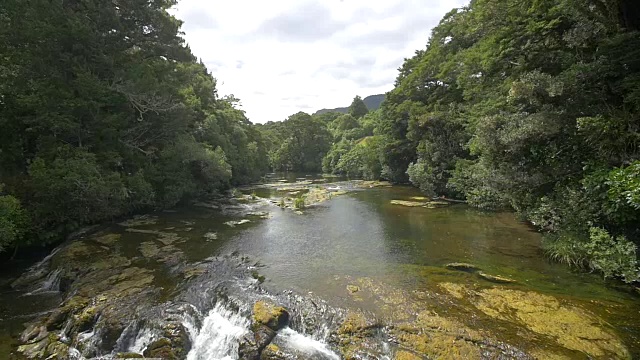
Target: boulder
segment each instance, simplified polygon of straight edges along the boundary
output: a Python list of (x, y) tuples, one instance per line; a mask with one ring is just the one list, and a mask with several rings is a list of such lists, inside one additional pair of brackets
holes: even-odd
[(266, 301), (259, 301), (254, 304), (253, 311), (253, 319), (255, 323), (265, 325), (275, 331), (279, 330), (286, 326), (289, 320), (289, 313), (285, 308)]

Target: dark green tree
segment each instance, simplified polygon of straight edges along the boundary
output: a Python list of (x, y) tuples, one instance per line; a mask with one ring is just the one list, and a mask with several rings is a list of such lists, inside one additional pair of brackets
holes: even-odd
[(348, 113), (355, 119), (359, 119), (366, 115), (369, 111), (366, 105), (360, 96), (355, 96), (355, 97), (352, 102), (348, 109)]

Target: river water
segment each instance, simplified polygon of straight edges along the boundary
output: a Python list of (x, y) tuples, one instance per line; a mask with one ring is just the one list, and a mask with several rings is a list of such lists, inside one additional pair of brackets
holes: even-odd
[[(401, 186), (352, 188), (347, 181), (329, 185), (316, 180), (315, 185), (350, 190), (345, 194), (304, 210), (303, 214), (281, 209), (265, 199), (276, 201), (293, 190), (274, 186), (243, 189), (244, 194), (254, 194), (260, 200), (228, 208), (194, 206), (152, 215), (154, 221), (136, 226), (136, 231), (116, 223), (100, 230), (121, 235), (116, 250), (137, 266), (147, 266), (154, 275), (154, 284), (163, 289), (155, 298), (154, 303), (170, 303), (194, 309), (182, 312), (181, 318), (189, 333), (191, 348), (187, 359), (232, 359), (238, 356), (238, 341), (249, 331), (251, 306), (257, 296), (270, 296), (275, 301), (296, 307), (302, 297), (318, 299), (329, 309), (344, 311), (363, 311), (388, 325), (408, 322), (405, 312), (420, 317), (421, 309), (453, 319), (469, 328), (529, 353), (543, 348), (565, 358), (608, 358), (611, 354), (565, 340), (554, 330), (539, 329), (539, 325), (526, 324), (528, 307), (510, 308), (485, 296), (495, 289), (502, 289), (515, 296), (543, 296), (554, 301), (555, 307), (567, 306), (600, 321), (626, 348), (627, 353), (619, 353), (613, 357), (640, 357), (640, 308), (637, 295), (633, 289), (593, 274), (576, 272), (546, 260), (540, 246), (541, 236), (510, 213), (481, 212), (460, 204), (436, 208), (410, 207), (392, 204), (391, 200), (410, 200), (422, 196), (415, 188)], [(156, 235), (153, 231), (171, 231), (184, 240), (170, 245), (180, 256), (179, 263), (197, 264), (218, 255), (239, 254), (252, 258), (249, 268), (265, 278), (257, 292), (255, 282), (225, 284), (223, 289), (230, 294), (232, 305), (206, 297), (198, 290), (221, 278), (241, 278), (234, 275), (201, 275), (192, 286), (180, 278), (156, 256), (140, 256), (142, 245)], [(15, 352), (24, 324), (55, 308), (68, 294), (59, 290), (60, 271), (49, 264), (46, 269), (31, 268), (30, 272), (45, 271), (39, 287), (17, 290), (10, 287), (11, 275), (5, 275), (0, 301), (0, 354)], [(339, 359), (343, 349), (328, 340), (339, 324), (315, 323), (308, 329), (301, 320), (278, 332), (274, 343), (300, 358)], [(392, 336), (381, 332), (380, 339), (370, 358), (392, 358), (399, 348), (407, 349), (415, 356), (422, 356), (421, 348), (403, 340), (408, 336)], [(124, 346), (121, 335), (119, 350), (141, 353), (155, 335), (151, 330), (140, 327)], [(479, 272), (505, 277), (516, 282), (497, 285), (479, 276)], [(462, 262), (474, 265), (479, 270), (463, 271), (448, 269), (446, 264)], [(249, 223), (230, 226), (227, 221), (249, 219)], [(559, 317), (568, 312), (551, 313), (550, 322)], [(484, 301), (486, 306), (474, 308), (476, 301)], [(283, 186), (297, 181), (290, 177), (288, 183), (280, 179)], [(74, 349), (76, 358), (83, 358), (81, 351)], [(297, 294), (300, 298), (282, 296), (277, 294)]]

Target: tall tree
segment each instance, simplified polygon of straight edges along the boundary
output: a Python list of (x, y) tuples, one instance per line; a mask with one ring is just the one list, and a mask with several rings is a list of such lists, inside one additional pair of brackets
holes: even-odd
[(359, 119), (364, 116), (368, 113), (368, 109), (366, 105), (360, 96), (355, 96), (355, 97), (352, 102), (348, 109), (348, 113), (353, 117), (356, 119)]

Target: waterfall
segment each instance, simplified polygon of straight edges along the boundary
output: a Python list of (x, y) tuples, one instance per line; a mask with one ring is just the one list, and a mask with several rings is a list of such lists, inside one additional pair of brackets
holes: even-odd
[(193, 341), (193, 347), (187, 356), (187, 360), (232, 360), (238, 358), (238, 347), (239, 341), (244, 335), (248, 333), (250, 324), (249, 320), (238, 312), (231, 310), (222, 303), (218, 303), (208, 314), (204, 320), (201, 328), (197, 331), (197, 335)]
[[(187, 357), (187, 360), (230, 360), (238, 358), (238, 346), (242, 337), (249, 333), (250, 321), (241, 311), (233, 310), (224, 302), (219, 302), (208, 314), (203, 321), (200, 329), (194, 331), (196, 335), (192, 340), (193, 346)], [(292, 352), (302, 355), (305, 359), (324, 360), (340, 360), (339, 356), (332, 351), (327, 344), (315, 338), (324, 338), (324, 332), (316, 336), (303, 334), (287, 327), (278, 332), (274, 342), (286, 352)], [(195, 324), (187, 322), (182, 324), (188, 329), (193, 328)]]
[(326, 343), (316, 340), (311, 337), (302, 334), (288, 327), (286, 327), (279, 332), (275, 340), (278, 343), (285, 348), (291, 349), (304, 355), (306, 359), (329, 360), (340, 360), (339, 356), (329, 349)]
[(28, 296), (33, 295), (50, 292), (59, 292), (60, 288), (61, 274), (62, 274), (61, 269), (56, 269), (48, 274), (46, 278), (42, 281), (39, 287), (31, 291), (24, 294), (23, 296)]

